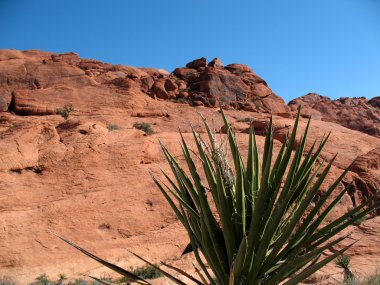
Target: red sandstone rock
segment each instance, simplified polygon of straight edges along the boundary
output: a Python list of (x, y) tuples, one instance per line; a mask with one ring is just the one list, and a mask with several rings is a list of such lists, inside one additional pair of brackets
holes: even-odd
[(232, 73), (238, 75), (248, 72), (248, 73), (252, 73), (252, 71), (250, 67), (246, 65), (242, 64), (230, 64), (225, 67), (225, 69), (226, 69)]
[[(130, 256), (129, 249), (155, 262), (177, 259), (188, 242), (185, 231), (179, 225), (172, 211), (148, 175), (149, 170), (160, 177), (160, 168), (170, 171), (158, 143), (159, 137), (179, 161), (183, 162), (179, 141), (178, 128), (182, 130), (184, 137), (191, 141), (190, 121), (198, 132), (204, 132), (203, 121), (189, 104), (176, 104), (167, 100), (155, 100), (149, 96), (160, 92), (170, 98), (188, 97), (190, 105), (204, 106), (204, 99), (218, 98), (216, 90), (226, 90), (228, 97), (219, 96), (225, 105), (226, 114), (236, 131), (239, 145), (244, 154), (247, 150), (249, 122), (244, 118), (251, 118), (258, 134), (257, 143), (261, 149), (264, 144), (263, 136), (270, 113), (274, 113), (275, 147), (276, 152), (294, 120), (281, 98), (275, 96), (266, 83), (248, 68), (241, 65), (233, 65), (228, 68), (203, 67), (195, 71), (191, 80), (182, 80), (155, 70), (112, 65), (92, 60), (84, 60), (73, 54), (57, 55), (54, 62), (51, 53), (32, 51), (0, 51), (0, 102), (4, 111), (0, 115), (0, 276), (14, 276), (22, 284), (27, 284), (43, 272), (53, 277), (62, 272), (69, 276), (84, 273), (100, 276), (105, 273), (98, 265), (49, 234), (49, 230), (59, 233), (101, 256), (128, 268), (137, 265), (137, 261)], [(347, 209), (371, 196), (378, 195), (380, 139), (342, 126), (339, 122), (335, 123), (313, 119), (307, 148), (331, 130), (332, 134), (322, 156), (328, 161), (339, 152), (327, 181), (333, 182), (351, 162), (355, 161), (345, 183), (355, 180), (354, 196), (345, 195), (333, 217), (339, 216)], [(357, 271), (368, 268), (363, 261), (369, 258), (374, 265), (380, 261), (378, 217), (352, 229), (356, 239), (360, 239), (360, 248), (351, 248), (352, 268)], [(334, 103), (336, 110), (348, 105), (354, 111), (369, 105), (368, 110), (376, 114), (377, 102), (375, 98), (367, 102), (361, 99), (352, 101), (345, 99)], [(223, 124), (217, 109), (197, 107), (218, 131)], [(72, 103), (75, 109), (66, 122), (60, 115), (47, 115), (68, 103)], [(137, 122), (150, 123), (156, 134), (146, 136), (132, 126)], [(237, 89), (248, 93), (229, 104), (228, 100)], [(303, 117), (300, 122), (300, 133), (304, 130), (307, 120)], [(324, 113), (310, 107), (310, 112)], [(120, 128), (113, 131), (110, 125), (116, 125)], [(330, 272), (337, 272), (333, 264)], [(322, 186), (322, 192), (326, 190), (327, 184)], [(326, 100), (322, 105), (331, 106)]]
[(218, 58), (214, 58), (213, 60), (208, 63), (208, 66), (216, 68), (223, 68), (224, 66), (224, 65), (220, 59)]
[(179, 92), (178, 87), (171, 79), (167, 78), (161, 78), (156, 81), (153, 85), (153, 91), (157, 98), (164, 99), (175, 99)]
[[(67, 103), (75, 92), (81, 93), (80, 89), (92, 87), (104, 93), (114, 92), (125, 93), (130, 89), (161, 99), (175, 99), (182, 92), (186, 92), (179, 97), (188, 96), (190, 105), (197, 101), (209, 107), (215, 107), (219, 101), (234, 108), (257, 112), (285, 113), (289, 110), (282, 99), (276, 96), (262, 79), (252, 72), (250, 68), (244, 65), (232, 64), (223, 69), (223, 65), (219, 59), (213, 59), (207, 68), (205, 58), (195, 60), (187, 65), (192, 68), (176, 68), (171, 76), (162, 71), (151, 68), (136, 68), (128, 66), (114, 65), (90, 59), (81, 59), (76, 53), (55, 54), (33, 51), (23, 52), (7, 51), (2, 53), (0, 84), (0, 110), (7, 111), (12, 102), (12, 94), (24, 94), (23, 96), (17, 95), (21, 99), (16, 100), (12, 110), (26, 115), (48, 115), (59, 105)], [(57, 104), (51, 103), (49, 98), (55, 98)], [(10, 59), (12, 65), (8, 64)]]
[[(353, 180), (353, 190), (359, 192), (361, 197), (362, 197), (366, 200), (377, 196), (377, 200), (380, 199), (380, 148), (376, 148), (366, 154), (357, 157), (349, 169), (357, 174)], [(380, 210), (378, 210), (378, 214), (380, 214)], [(357, 201), (354, 202), (358, 203)]]
[[(229, 69), (206, 67), (200, 72), (193, 71), (188, 73), (186, 77), (181, 77), (186, 80), (190, 88), (190, 98), (194, 101), (201, 101), (205, 106), (214, 107), (220, 102), (224, 105), (228, 105), (232, 107), (249, 111), (279, 113), (285, 113), (289, 110), (285, 103), (280, 97), (276, 96), (263, 80), (251, 71), (247, 66), (234, 64), (235, 65), (229, 65)], [(177, 69), (173, 72), (179, 75), (184, 73), (182, 69)]]
[(380, 97), (375, 97), (373, 98), (366, 103), (374, 107), (379, 108), (380, 108)]
[(174, 75), (181, 79), (185, 79), (185, 80), (192, 74), (196, 73), (196, 71), (195, 69), (187, 68), (176, 68), (173, 72)]
[(186, 66), (187, 68), (196, 69), (203, 67), (206, 67), (207, 63), (206, 58), (203, 57), (199, 59), (196, 59), (186, 64)]
[(215, 72), (215, 70), (211, 68), (207, 68), (200, 76), (200, 82), (199, 91), (206, 94), (205, 98), (205, 103), (213, 107), (217, 106), (218, 101), (222, 100), (224, 103), (228, 104), (231, 102), (235, 102), (244, 100), (247, 96), (250, 90), (249, 89), (240, 78), (233, 75), (229, 72), (225, 70)]
[(32, 95), (28, 90), (22, 90), (18, 91), (13, 91), (13, 101), (10, 106), (11, 110), (20, 115), (48, 115), (55, 114), (55, 111), (58, 106), (55, 108), (50, 104), (48, 104), (52, 102), (47, 101), (44, 105), (44, 98), (48, 96), (45, 92), (38, 92), (38, 96), (35, 91)]
[(302, 107), (302, 115), (307, 116), (311, 116), (315, 119), (318, 119), (326, 121), (335, 122), (348, 128), (364, 132), (376, 137), (380, 137), (380, 110), (378, 106), (378, 96), (369, 101), (365, 97), (357, 98), (342, 98), (335, 100), (314, 93), (310, 93), (302, 97), (293, 100), (288, 103), (294, 113), (300, 104)]

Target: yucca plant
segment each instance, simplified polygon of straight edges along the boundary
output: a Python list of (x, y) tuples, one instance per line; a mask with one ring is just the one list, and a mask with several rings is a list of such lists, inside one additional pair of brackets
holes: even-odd
[[(163, 264), (189, 278), (198, 285), (210, 285), (297, 284), (350, 248), (351, 244), (323, 258), (322, 253), (343, 241), (348, 235), (336, 237), (341, 231), (364, 217), (380, 205), (366, 202), (354, 208), (339, 218), (329, 223), (322, 223), (345, 193), (346, 189), (340, 190), (332, 198), (332, 195), (348, 171), (348, 169), (328, 188), (318, 201), (314, 198), (320, 194), (320, 188), (329, 172), (335, 158), (325, 167), (318, 159), (327, 142), (329, 135), (321, 139), (319, 144), (315, 141), (307, 152), (305, 146), (310, 124), (310, 119), (304, 133), (296, 144), (297, 131), (300, 115), (299, 111), (292, 131), (283, 144), (277, 155), (274, 154), (274, 146), (272, 118), (268, 124), (262, 158), (260, 159), (253, 127), (250, 131), (247, 158), (243, 159), (233, 130), (221, 109), (222, 115), (227, 132), (225, 145), (218, 143), (215, 134), (203, 118), (208, 137), (207, 142), (193, 129), (193, 137), (196, 150), (191, 149), (181, 134), (181, 145), (188, 170), (184, 169), (165, 146), (161, 143), (162, 149), (172, 171), (172, 175), (162, 172), (168, 182), (163, 182), (152, 175), (153, 180), (168, 202), (188, 233), (191, 248), (200, 269), (196, 269), (199, 279), (192, 276), (175, 267)], [(107, 266), (122, 274), (130, 275), (130, 273), (95, 256), (76, 245), (65, 240), (83, 252)], [(184, 283), (161, 269), (164, 274), (178, 284)], [(133, 276), (139, 283), (149, 284), (146, 280)], [(227, 148), (232, 159), (231, 167), (227, 155)]]

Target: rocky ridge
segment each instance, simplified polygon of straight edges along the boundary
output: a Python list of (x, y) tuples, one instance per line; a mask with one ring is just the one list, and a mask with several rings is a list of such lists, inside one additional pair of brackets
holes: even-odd
[[(22, 52), (21, 51), (3, 51), (0, 60), (0, 64), (10, 66), (2, 69), (0, 80), (0, 108), (4, 111), (10, 110), (20, 115), (45, 115), (54, 114), (56, 108), (64, 100), (69, 100), (76, 96), (74, 88), (103, 88), (113, 92), (123, 93), (132, 90), (148, 95), (153, 98), (175, 100), (189, 103), (194, 106), (216, 107), (220, 103), (226, 107), (251, 111), (266, 112), (287, 112), (288, 108), (283, 100), (274, 94), (265, 81), (254, 73), (248, 66), (240, 64), (231, 64), (224, 67), (220, 60), (216, 58), (207, 64), (206, 59), (202, 58), (189, 63), (183, 68), (177, 68), (170, 75), (166, 71), (149, 68), (137, 68), (126, 66), (108, 64), (95, 60), (81, 59), (76, 53), (57, 54), (29, 51)], [(61, 94), (56, 96), (55, 92)]]
[(360, 131), (376, 137), (380, 137), (380, 97), (376, 97), (369, 100), (364, 97), (352, 98), (342, 98), (335, 100), (331, 100), (330, 98), (314, 93), (309, 93), (309, 94), (293, 100), (288, 104), (293, 112), (297, 111), (298, 106), (302, 105), (302, 115), (306, 117), (310, 116), (314, 119), (337, 123), (351, 129)]
[[(187, 258), (177, 260), (187, 242), (185, 234), (147, 173), (151, 171), (159, 177), (159, 168), (169, 170), (158, 144), (158, 138), (162, 140), (179, 160), (183, 161), (178, 141), (178, 127), (187, 139), (191, 138), (189, 121), (199, 132), (203, 132), (202, 120), (194, 114), (197, 110), (214, 124), (215, 129), (223, 131), (217, 106), (220, 101), (236, 132), (242, 149), (247, 149), (247, 131), (252, 121), (258, 136), (258, 144), (262, 147), (269, 115), (273, 115), (277, 151), (293, 123), (295, 108), (302, 103), (302, 117), (300, 131), (304, 129), (310, 114), (313, 118), (309, 142), (318, 139), (331, 130), (333, 135), (322, 157), (328, 161), (339, 152), (327, 182), (331, 182), (352, 162), (351, 170), (339, 189), (353, 182), (351, 190), (344, 196), (338, 209), (331, 217), (337, 216), (354, 205), (379, 194), (380, 139), (375, 131), (366, 131), (378, 127), (377, 115), (379, 111), (378, 98), (333, 100), (313, 94), (294, 100), (287, 106), (284, 101), (273, 93), (266, 83), (247, 66), (239, 64), (224, 65), (218, 58), (208, 63), (203, 57), (169, 73), (163, 70), (115, 65), (84, 59), (73, 53), (59, 54), (37, 51), (0, 50), (0, 195), (0, 277), (10, 276), (23, 285), (42, 273), (75, 275), (104, 273), (103, 269), (56, 239), (48, 231), (57, 232), (120, 265), (129, 266), (139, 264), (128, 254), (128, 248), (154, 261), (168, 260), (186, 268)], [(378, 216), (352, 229), (359, 242), (360, 250), (352, 249), (353, 269), (365, 272), (374, 271), (380, 259), (380, 252), (376, 245), (380, 240), (380, 235), (376, 228), (379, 221)], [(67, 121), (55, 113), (56, 109), (71, 103), (75, 109)], [(137, 122), (144, 122), (151, 125), (156, 134), (149, 136), (132, 126)], [(360, 124), (347, 124), (351, 112), (354, 123), (361, 118), (353, 113), (366, 112), (360, 116), (367, 122), (367, 128), (359, 128)], [(336, 270), (332, 265), (326, 275), (332, 275)], [(371, 258), (372, 267), (364, 261)]]

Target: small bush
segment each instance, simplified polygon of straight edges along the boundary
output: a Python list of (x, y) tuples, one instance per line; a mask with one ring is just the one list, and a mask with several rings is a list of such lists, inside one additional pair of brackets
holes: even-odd
[(249, 117), (242, 117), (244, 118), (239, 118), (238, 117), (237, 122), (249, 122), (249, 123), (253, 121), (253, 119)]
[(351, 259), (349, 255), (340, 255), (342, 256), (338, 256), (336, 260), (336, 265), (341, 268), (344, 269), (344, 284), (352, 284), (354, 283), (356, 279), (353, 273), (350, 268), (350, 261)]
[(55, 282), (49, 279), (47, 275), (45, 273), (43, 274), (42, 274), (35, 279), (35, 282), (28, 284), (31, 285), (51, 285), (55, 284)]
[[(158, 278), (162, 276), (162, 273), (158, 270), (155, 268), (151, 266), (145, 266), (134, 269), (132, 269), (131, 272), (132, 273), (144, 279), (154, 279)], [(117, 280), (116, 279), (116, 283), (121, 283), (134, 281), (126, 277), (123, 277)]]
[(77, 279), (74, 281), (70, 281), (70, 282), (66, 284), (69, 285), (96, 285), (100, 284), (99, 282), (89, 281), (87, 281), (83, 279)]
[[(63, 282), (68, 279), (67, 278), (64, 274), (59, 274), (59, 278), (56, 280), (55, 281), (50, 279), (49, 278), (45, 273), (43, 273), (35, 279), (35, 281), (31, 283), (28, 284), (31, 285), (61, 285), (66, 284), (71, 285), (73, 284), (69, 282), (69, 283)], [(88, 283), (84, 283), (83, 285), (87, 284)], [(1, 285), (3, 284), (1, 283), (0, 283)]]
[(1, 279), (0, 280), (0, 285), (16, 285), (14, 282), (8, 279), (4, 278), (3, 278)]
[(71, 112), (75, 111), (75, 110), (72, 104), (68, 104), (66, 105), (62, 108), (57, 108), (56, 110), (56, 114), (58, 114), (62, 116), (65, 120), (67, 120)]
[(152, 279), (157, 278), (162, 276), (161, 272), (159, 271), (155, 268), (151, 266), (145, 266), (136, 269), (132, 271), (134, 274), (145, 279)]
[(377, 273), (373, 275), (369, 277), (367, 277), (364, 281), (360, 281), (356, 284), (361, 285), (376, 285), (380, 284), (380, 274), (378, 273)]
[(190, 71), (186, 73), (187, 78), (188, 77), (194, 74), (196, 74), (196, 71)]
[(374, 274), (364, 278), (356, 278), (347, 282), (345, 279), (342, 284), (345, 285), (379, 285), (380, 283), (380, 274), (378, 271), (374, 273)]
[(144, 131), (147, 135), (152, 135), (154, 132), (149, 123), (141, 122), (136, 122), (138, 123), (134, 123), (133, 127), (140, 130)]
[(107, 128), (109, 132), (117, 130), (120, 130), (121, 128), (121, 127), (115, 124), (109, 124), (108, 123)]

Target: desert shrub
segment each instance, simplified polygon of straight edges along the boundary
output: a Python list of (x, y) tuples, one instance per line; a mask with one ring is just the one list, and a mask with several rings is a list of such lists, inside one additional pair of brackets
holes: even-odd
[(144, 131), (147, 135), (152, 135), (154, 132), (150, 124), (145, 122), (138, 122), (134, 123), (133, 127), (140, 130)]
[[(67, 279), (65, 275), (61, 273), (56, 281), (49, 279), (49, 277), (44, 273), (37, 277), (34, 282), (28, 284), (31, 285), (61, 285), (65, 284), (63, 282)], [(68, 284), (70, 284), (69, 282)]]
[(121, 127), (115, 124), (109, 124), (108, 123), (107, 128), (109, 132), (117, 130), (120, 130), (121, 128)]
[(197, 73), (195, 70), (193, 71), (189, 71), (186, 73), (186, 77), (188, 77), (192, 75)]
[(50, 280), (46, 274), (44, 274), (46, 273), (42, 274), (36, 278), (34, 282), (29, 284), (30, 285), (51, 285), (55, 284), (54, 281)]
[(76, 279), (73, 281), (71, 281), (66, 284), (69, 285), (99, 285), (102, 283), (94, 281), (89, 281), (82, 279)]
[(350, 259), (351, 259), (349, 255), (340, 255), (342, 256), (338, 256), (335, 262), (337, 266), (343, 269), (344, 269), (344, 276), (343, 283), (346, 284), (352, 284), (354, 283), (356, 278), (351, 270), (350, 265)]
[[(322, 223), (347, 191), (347, 187), (341, 190), (336, 189), (347, 173), (347, 169), (330, 185), (317, 202), (314, 198), (320, 194), (320, 188), (328, 174), (335, 158), (330, 161), (327, 166), (318, 163), (322, 151), (327, 142), (329, 135), (325, 136), (319, 144), (315, 143), (306, 151), (305, 147), (310, 124), (310, 119), (301, 138), (297, 142), (297, 131), (300, 114), (299, 110), (292, 132), (284, 142), (278, 154), (274, 155), (273, 125), (270, 119), (266, 135), (262, 158), (259, 158), (259, 149), (252, 127), (249, 134), (248, 153), (246, 160), (242, 157), (234, 133), (221, 109), (222, 115), (227, 132), (226, 143), (220, 143), (204, 118), (207, 140), (203, 139), (200, 134), (193, 131), (193, 138), (196, 151), (190, 148), (183, 136), (181, 142), (186, 168), (181, 165), (161, 142), (162, 149), (172, 171), (172, 175), (162, 173), (169, 183), (165, 183), (152, 176), (154, 181), (186, 230), (190, 241), (187, 251), (193, 251), (198, 267), (197, 271), (199, 278), (195, 278), (180, 269), (164, 263), (163, 265), (189, 278), (198, 285), (208, 284), (215, 285), (270, 285), (279, 284), (296, 285), (325, 265), (344, 253), (353, 243), (333, 253), (328, 254), (327, 250), (343, 241), (347, 236), (337, 236), (340, 232), (378, 207), (380, 202), (369, 206), (372, 201), (367, 201), (328, 223)], [(142, 284), (150, 284), (135, 274), (103, 260), (64, 238), (60, 238), (95, 260), (121, 274)], [(162, 269), (155, 267), (177, 284), (185, 284)], [(137, 257), (153, 267), (152, 263), (133, 253)], [(233, 158), (230, 163), (227, 154), (227, 148)]]
[(16, 285), (16, 283), (9, 279), (5, 278), (1, 278), (0, 281), (0, 285)]
[(154, 267), (152, 266), (143, 266), (145, 267), (140, 267), (133, 270), (132, 271), (134, 274), (145, 279), (154, 279), (162, 276), (162, 273)]
[(57, 108), (56, 110), (56, 114), (57, 114), (61, 115), (66, 121), (68, 119), (71, 112), (75, 111), (73, 106), (72, 104), (68, 104), (66, 105), (62, 108)]
[(380, 276), (379, 272), (377, 272), (372, 275), (362, 278), (355, 278), (352, 280), (348, 282), (345, 279), (342, 284), (343, 285), (379, 285), (380, 283)]
[[(142, 266), (144, 267), (139, 267), (135, 269), (131, 269), (131, 273), (135, 274), (135, 275), (140, 277), (144, 279), (154, 279), (158, 278), (162, 276), (162, 274), (156, 267), (152, 266)], [(124, 283), (131, 282), (134, 280), (132, 279), (125, 277), (123, 277), (116, 280), (116, 283)]]
[(380, 283), (380, 275), (377, 271), (376, 273), (368, 277), (363, 280), (358, 281), (355, 285), (379, 285)]
[(238, 117), (237, 122), (251, 122), (254, 120), (250, 117), (241, 117), (243, 118), (239, 118)]

